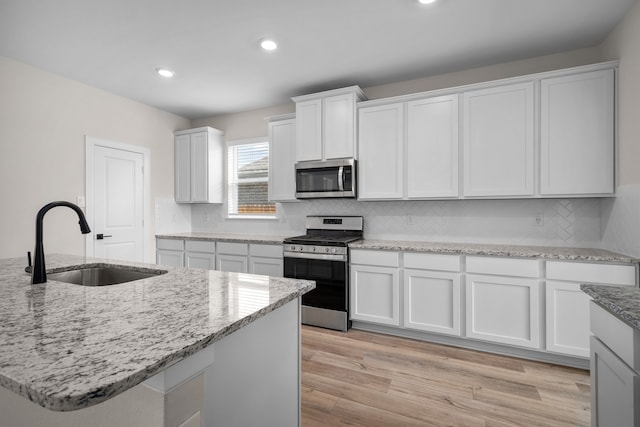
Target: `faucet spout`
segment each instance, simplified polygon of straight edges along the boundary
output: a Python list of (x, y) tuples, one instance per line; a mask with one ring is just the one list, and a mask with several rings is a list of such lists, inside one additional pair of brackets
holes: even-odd
[(77, 214), (79, 218), (79, 223), (82, 234), (86, 234), (91, 232), (83, 212), (77, 205), (63, 201), (58, 201), (56, 202), (52, 202), (42, 207), (37, 214), (36, 221), (36, 231), (35, 254), (34, 262), (32, 272), (32, 284), (44, 283), (47, 281), (44, 251), (43, 246), (43, 223), (44, 215), (51, 209), (58, 206), (65, 206), (74, 210)]

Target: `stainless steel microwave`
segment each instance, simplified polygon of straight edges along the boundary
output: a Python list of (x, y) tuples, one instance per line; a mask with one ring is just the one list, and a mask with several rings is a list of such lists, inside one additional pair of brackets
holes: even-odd
[(334, 159), (336, 160), (298, 162), (295, 166), (296, 192), (296, 198), (301, 199), (326, 198), (356, 198), (356, 159)]

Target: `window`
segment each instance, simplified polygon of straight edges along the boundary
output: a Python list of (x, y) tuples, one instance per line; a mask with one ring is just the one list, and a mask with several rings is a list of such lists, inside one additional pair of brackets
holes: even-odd
[(269, 143), (264, 140), (252, 140), (252, 142), (241, 142), (231, 143), (228, 148), (228, 214), (232, 217), (273, 217), (276, 213), (275, 203), (268, 201), (269, 152)]

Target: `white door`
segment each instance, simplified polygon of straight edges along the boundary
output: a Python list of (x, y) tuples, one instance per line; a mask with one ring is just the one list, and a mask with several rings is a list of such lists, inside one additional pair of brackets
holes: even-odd
[(144, 262), (144, 192), (143, 175), (144, 153), (136, 152), (96, 145), (93, 148), (93, 200), (91, 225), (93, 240), (93, 256), (100, 258)]

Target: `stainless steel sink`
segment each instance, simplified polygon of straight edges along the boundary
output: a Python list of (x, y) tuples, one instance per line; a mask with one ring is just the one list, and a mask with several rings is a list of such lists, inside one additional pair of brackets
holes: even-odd
[(86, 266), (88, 267), (79, 269), (47, 274), (48, 280), (58, 281), (73, 284), (89, 286), (101, 286), (119, 284), (166, 274), (167, 270), (159, 270), (139, 268), (133, 268), (125, 266)]

